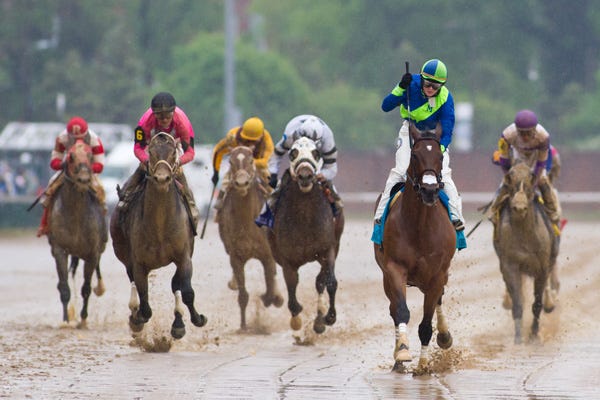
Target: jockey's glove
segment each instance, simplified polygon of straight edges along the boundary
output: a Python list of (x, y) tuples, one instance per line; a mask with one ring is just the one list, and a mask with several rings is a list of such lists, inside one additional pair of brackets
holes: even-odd
[(412, 76), (411, 74), (407, 72), (402, 76), (401, 80), (398, 85), (401, 88), (406, 90), (409, 86), (412, 81)]
[(278, 181), (278, 177), (277, 173), (272, 173), (270, 176), (269, 182), (269, 186), (271, 186), (274, 190), (277, 186)]

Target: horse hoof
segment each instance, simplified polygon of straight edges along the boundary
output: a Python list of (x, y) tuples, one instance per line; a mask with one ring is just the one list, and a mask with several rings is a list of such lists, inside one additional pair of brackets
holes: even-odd
[(332, 326), (336, 321), (336, 313), (334, 312), (329, 312), (325, 317), (325, 324)]
[(98, 297), (102, 296), (105, 292), (105, 286), (102, 280), (99, 280), (97, 285), (93, 290), (94, 294)]
[(77, 329), (86, 329), (88, 328), (87, 324), (87, 320), (81, 320), (77, 325)]
[(277, 294), (274, 296), (273, 303), (275, 306), (275, 307), (279, 308), (283, 305), (284, 301), (283, 297), (279, 294)]
[(180, 339), (184, 337), (186, 332), (185, 327), (181, 327), (177, 328), (178, 327), (172, 327), (171, 332), (171, 336), (175, 339)]
[(447, 349), (451, 347), (453, 342), (452, 335), (448, 332), (446, 333), (438, 333), (436, 338), (438, 346), (443, 349)]
[(408, 362), (412, 361), (412, 357), (410, 353), (409, 349), (404, 346), (404, 347), (395, 352), (394, 357), (396, 363), (401, 362)]
[(313, 326), (313, 330), (318, 334), (322, 334), (325, 330), (326, 328), (324, 321), (325, 320), (321, 317), (317, 317), (314, 322)]
[(192, 319), (192, 323), (197, 327), (201, 327), (205, 325), (207, 323), (207, 319), (204, 315), (200, 314), (197, 317), (193, 318)]
[(302, 326), (302, 321), (300, 316), (296, 315), (297, 316), (293, 316), (290, 321), (290, 328), (296, 331), (300, 330)]
[(131, 331), (136, 333), (141, 332), (144, 326), (144, 323), (141, 323), (136, 320), (133, 316), (130, 316), (129, 320), (129, 324)]
[(507, 310), (511, 310), (512, 308), (512, 300), (508, 294), (507, 292), (503, 298), (502, 307)]
[(407, 370), (403, 363), (404, 362), (396, 361), (393, 366), (392, 369), (393, 372), (401, 373), (405, 373)]
[(238, 289), (238, 287), (237, 282), (235, 278), (231, 278), (228, 282), (227, 287), (228, 285), (228, 288), (234, 291), (237, 291)]

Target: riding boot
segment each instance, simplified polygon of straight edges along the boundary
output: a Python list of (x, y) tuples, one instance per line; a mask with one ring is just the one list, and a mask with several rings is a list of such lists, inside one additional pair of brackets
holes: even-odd
[(48, 227), (48, 223), (49, 211), (48, 207), (44, 207), (43, 209), (43, 213), (41, 218), (40, 225), (37, 231), (37, 237), (40, 237), (47, 234), (49, 230)]
[(142, 181), (146, 173), (144, 164), (140, 164), (136, 170), (127, 180), (121, 188), (118, 184), (117, 187), (117, 192), (119, 200), (117, 207), (120, 211), (125, 211), (134, 194)]
[(181, 192), (183, 196), (183, 199), (187, 204), (194, 228), (194, 232), (200, 218), (200, 214), (195, 202), (194, 196), (187, 182), (187, 180), (183, 172), (182, 168), (178, 168), (176, 175), (176, 180), (181, 186)]
[(499, 215), (504, 203), (509, 196), (509, 189), (507, 185), (503, 182), (496, 192), (496, 194), (489, 208), (489, 220), (494, 224), (492, 225), (497, 225), (499, 221), (500, 215)]
[(215, 204), (213, 207), (214, 209), (218, 211), (222, 209), (223, 205), (223, 200), (225, 196), (225, 191), (222, 189), (221, 188), (218, 192), (218, 193)]
[(544, 208), (549, 218), (554, 225), (558, 226), (560, 221), (560, 216), (558, 210), (558, 202), (553, 189), (547, 177), (545, 176), (540, 177), (538, 182), (538, 186), (540, 190), (544, 204)]

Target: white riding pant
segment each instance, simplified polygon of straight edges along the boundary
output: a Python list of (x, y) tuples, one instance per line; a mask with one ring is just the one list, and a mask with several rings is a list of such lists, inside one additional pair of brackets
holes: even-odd
[[(406, 182), (406, 173), (410, 160), (410, 153), (411, 151), (409, 139), (408, 122), (405, 120), (399, 132), (397, 147), (395, 158), (395, 166), (391, 169), (373, 219), (377, 220), (381, 218), (389, 200), (392, 187), (399, 182)], [(462, 202), (452, 178), (452, 172), (449, 166), (450, 159), (448, 148), (443, 155), (442, 172), (442, 181), (444, 184), (444, 192), (448, 195), (451, 220), (460, 220), (464, 223), (464, 219), (462, 213)]]

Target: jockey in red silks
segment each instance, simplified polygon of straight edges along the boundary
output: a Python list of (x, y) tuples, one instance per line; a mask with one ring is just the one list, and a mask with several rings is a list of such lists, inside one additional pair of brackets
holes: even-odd
[[(118, 209), (124, 209), (131, 198), (131, 194), (135, 192), (145, 175), (148, 161), (147, 147), (153, 135), (164, 131), (179, 140), (179, 166), (189, 163), (195, 158), (194, 143), (194, 132), (191, 122), (183, 110), (177, 106), (174, 98), (170, 93), (160, 92), (152, 98), (150, 107), (141, 117), (135, 130), (134, 137), (134, 153), (140, 162), (139, 167), (119, 191), (119, 200)], [(193, 194), (189, 188), (183, 171), (180, 166), (176, 173), (176, 178), (183, 188), (182, 193), (189, 206), (194, 225), (196, 227), (199, 216), (199, 212), (196, 207)]]
[[(62, 171), (64, 166), (64, 159), (66, 154), (70, 148), (79, 138), (91, 146), (93, 155), (92, 162), (92, 172), (93, 170), (92, 186), (101, 204), (104, 205), (105, 196), (103, 187), (96, 175), (102, 172), (104, 165), (104, 150), (102, 142), (96, 133), (88, 128), (87, 120), (77, 116), (70, 119), (65, 129), (57, 136), (51, 156), (50, 167), (56, 171)], [(42, 201), (44, 209), (37, 235), (39, 237), (48, 233), (48, 226), (50, 205), (54, 194), (65, 178), (62, 173), (57, 172), (50, 178), (48, 186), (44, 193), (45, 197)]]

